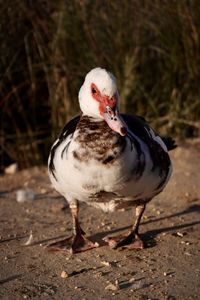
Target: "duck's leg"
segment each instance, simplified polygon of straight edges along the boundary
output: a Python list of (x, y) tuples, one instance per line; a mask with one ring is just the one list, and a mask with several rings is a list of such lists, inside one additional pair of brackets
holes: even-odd
[(119, 247), (121, 247), (131, 249), (143, 249), (144, 247), (144, 245), (140, 237), (139, 232), (139, 227), (141, 219), (145, 209), (146, 204), (141, 204), (143, 205), (138, 205), (136, 208), (136, 219), (131, 231), (130, 231), (127, 233), (119, 236), (111, 237), (105, 237), (104, 240), (108, 243), (111, 248), (115, 249)]
[(60, 241), (54, 243), (47, 246), (52, 250), (59, 251), (67, 251), (71, 253), (76, 253), (85, 251), (94, 248), (98, 247), (99, 245), (98, 243), (94, 243), (85, 237), (84, 238), (85, 233), (82, 229), (79, 223), (78, 218), (79, 206), (78, 201), (72, 201), (74, 202), (70, 203), (70, 208), (72, 217), (73, 227), (73, 235)]

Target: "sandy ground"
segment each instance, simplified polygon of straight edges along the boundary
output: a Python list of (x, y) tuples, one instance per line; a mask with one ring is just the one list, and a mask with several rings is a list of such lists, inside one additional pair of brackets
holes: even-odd
[[(200, 140), (186, 141), (171, 154), (174, 167), (173, 177), (164, 192), (155, 198), (147, 207), (140, 229), (146, 245), (146, 249), (137, 251), (111, 249), (100, 240), (105, 236), (127, 230), (132, 223), (133, 211), (131, 210), (107, 214), (86, 205), (81, 205), (80, 214), (81, 223), (88, 235), (100, 242), (101, 247), (82, 253), (74, 255), (59, 252), (49, 252), (44, 246), (53, 240), (70, 235), (71, 221), (69, 210), (62, 198), (51, 188), (48, 178), (46, 168), (35, 168), (18, 172), (13, 175), (0, 176), (0, 299), (88, 299), (165, 299), (169, 300), (178, 299), (200, 299), (200, 217)], [(25, 187), (31, 188), (37, 196), (33, 202), (20, 203), (16, 202), (16, 191)], [(33, 237), (33, 246), (23, 246), (32, 230)], [(65, 278), (60, 275), (64, 270)]]

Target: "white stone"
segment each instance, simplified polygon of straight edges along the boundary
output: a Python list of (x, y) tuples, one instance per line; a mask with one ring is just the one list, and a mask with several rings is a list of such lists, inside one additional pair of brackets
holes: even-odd
[(18, 170), (18, 164), (16, 163), (14, 163), (5, 168), (4, 173), (5, 171), (5, 174), (11, 175), (15, 174)]
[(33, 192), (34, 191), (28, 188), (25, 189), (21, 189), (16, 192), (16, 196), (17, 202), (22, 203), (26, 202), (30, 202), (34, 200), (35, 198), (35, 193)]

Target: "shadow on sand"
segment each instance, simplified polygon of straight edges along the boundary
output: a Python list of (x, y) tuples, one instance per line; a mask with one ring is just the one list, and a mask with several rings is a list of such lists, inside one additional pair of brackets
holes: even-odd
[[(156, 243), (155, 238), (162, 233), (164, 233), (176, 231), (192, 227), (198, 224), (200, 224), (200, 220), (196, 220), (196, 221), (185, 223), (179, 225), (164, 227), (148, 231), (145, 233), (140, 235), (145, 244), (145, 247), (152, 247), (156, 245)], [(158, 222), (162, 220), (166, 220), (172, 218), (190, 214), (195, 212), (200, 213), (200, 205), (196, 204), (190, 206), (186, 209), (176, 213), (163, 217), (147, 221), (140, 223), (144, 225), (155, 222)], [(127, 230), (130, 230), (132, 226), (127, 226), (123, 227), (107, 231), (100, 232), (94, 235), (90, 236), (91, 241), (97, 241), (101, 247), (102, 246), (106, 245), (106, 244), (102, 239), (107, 236), (111, 236), (115, 234), (116, 233)]]
[[(176, 231), (192, 227), (198, 224), (200, 224), (200, 220), (195, 220), (192, 222), (184, 223), (179, 225), (164, 227), (163, 227), (145, 232), (147, 233), (141, 234), (141, 235), (143, 242), (144, 240), (145, 247), (154, 247), (156, 244), (155, 238), (162, 233), (164, 233)], [(90, 240), (94, 242), (98, 242), (100, 247), (103, 246), (107, 245), (107, 243), (103, 241), (103, 238), (107, 236), (111, 236), (119, 232), (121, 232), (132, 229), (130, 225), (126, 226), (107, 231), (100, 232), (91, 236), (89, 236)], [(190, 214), (195, 212), (200, 213), (200, 205), (196, 204), (190, 206), (186, 209), (176, 213), (166, 216), (147, 221), (140, 223), (144, 225), (155, 222), (158, 222), (162, 220), (165, 220)], [(49, 242), (54, 240), (58, 240), (62, 238), (66, 238), (66, 235), (60, 235), (62, 236), (53, 237), (42, 240), (37, 241), (31, 244), (32, 246), (35, 245), (42, 244), (45, 246)], [(6, 240), (2, 241), (0, 242), (6, 242), (4, 241)]]

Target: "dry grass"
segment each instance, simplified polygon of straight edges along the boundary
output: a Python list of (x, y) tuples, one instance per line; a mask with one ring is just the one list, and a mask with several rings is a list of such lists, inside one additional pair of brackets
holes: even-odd
[(92, 68), (96, 66), (106, 67), (114, 73), (117, 78), (121, 97), (121, 105), (122, 111), (145, 116), (158, 129), (163, 132), (169, 132), (180, 136), (186, 133), (187, 128), (199, 128), (200, 108), (200, 5), (198, 0), (169, 1), (161, 0), (148, 1), (128, 0), (122, 2), (118, 0), (110, 1), (99, 0), (91, 1), (81, 0), (65, 1), (24, 1), (17, 0), (1, 5), (0, 14), (0, 39), (1, 43), (0, 54), (0, 114), (1, 120), (0, 155), (3, 162), (12, 160), (17, 161), (23, 167), (46, 162), (50, 144), (66, 121), (78, 112), (77, 94), (85, 74)]

